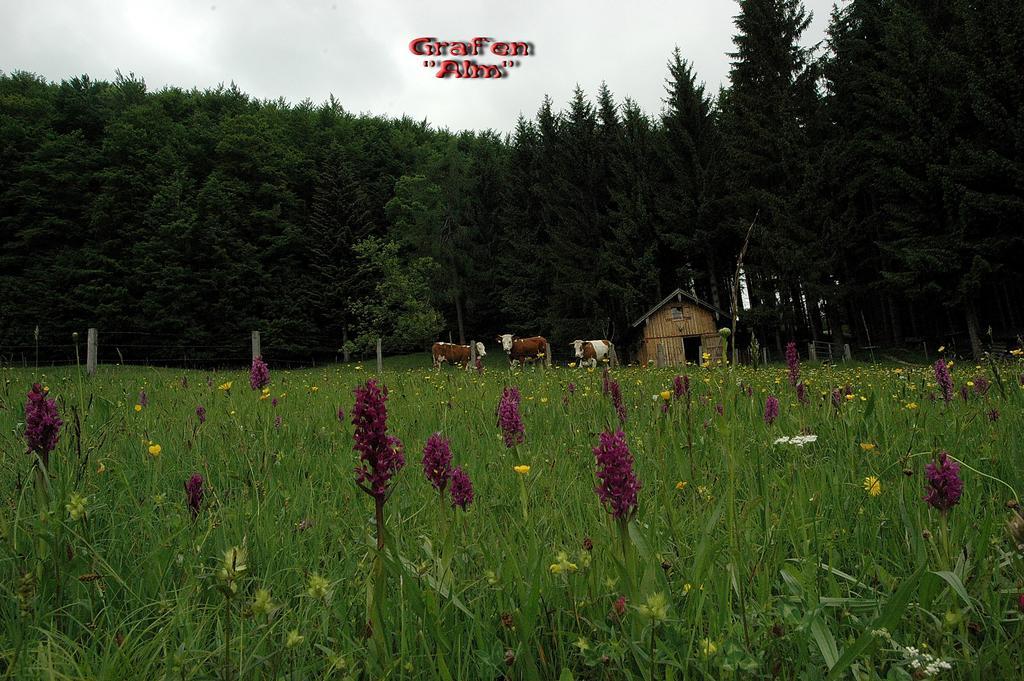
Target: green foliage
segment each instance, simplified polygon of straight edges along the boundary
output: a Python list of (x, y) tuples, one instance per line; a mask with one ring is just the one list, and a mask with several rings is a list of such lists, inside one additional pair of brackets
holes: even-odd
[(354, 250), (360, 280), (374, 283), (370, 295), (352, 302), (353, 315), (356, 320), (356, 331), (352, 346), (353, 351), (366, 353), (375, 347), (378, 338), (384, 339), (387, 352), (404, 352), (429, 345), (442, 326), (440, 315), (429, 303), (431, 282), (435, 280), (438, 267), (430, 258), (418, 258), (408, 262), (401, 261), (398, 245), (371, 236), (355, 245)]
[[(70, 332), (97, 326), (133, 361), (194, 359), (208, 363), (245, 362), (245, 348), (225, 348), (258, 327), (268, 355), (283, 360), (327, 359), (367, 329), (360, 315), (378, 287), (357, 258), (355, 246), (371, 236), (395, 244), (405, 266), (427, 257), (436, 263), (435, 279), (419, 305), (437, 310), (440, 325), (424, 317), (390, 345), (421, 350), (427, 328), (463, 341), (506, 332), (547, 335), (559, 351), (574, 338), (609, 337), (627, 356), (638, 338), (630, 323), (678, 286), (722, 309), (728, 309), (737, 256), (751, 221), (758, 216), (742, 271), (740, 348), (754, 335), (778, 358), (788, 340), (831, 341), (837, 355), (844, 345), (945, 346), (980, 357), (989, 326), (995, 343), (1013, 343), (1021, 327), (1024, 192), (1022, 57), (1024, 10), (1014, 0), (929, 4), (908, 0), (853, 0), (834, 10), (823, 45), (803, 46), (809, 15), (799, 0), (742, 0), (738, 7), (728, 88), (711, 94), (680, 49), (669, 54), (663, 109), (655, 114), (598, 83), (595, 97), (578, 86), (561, 112), (545, 96), (532, 120), (522, 117), (509, 134), (439, 130), (422, 121), (351, 115), (333, 98), (321, 105), (255, 100), (233, 86), (207, 90), (149, 89), (140, 77), (118, 73), (111, 83), (80, 75), (55, 84), (21, 71), (0, 76), (0, 355), (9, 361), (34, 350), (33, 329), (40, 326), (43, 359), (71, 361)], [(108, 342), (104, 359), (120, 360)]]

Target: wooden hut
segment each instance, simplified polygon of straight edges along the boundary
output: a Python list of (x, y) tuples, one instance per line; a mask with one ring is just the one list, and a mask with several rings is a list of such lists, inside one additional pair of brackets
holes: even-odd
[(708, 353), (713, 361), (723, 358), (723, 342), (718, 329), (729, 324), (729, 314), (699, 299), (682, 289), (677, 289), (631, 325), (635, 329), (642, 326), (643, 334), (635, 360), (642, 365), (652, 361), (659, 366), (681, 365), (687, 362), (701, 364), (703, 354)]

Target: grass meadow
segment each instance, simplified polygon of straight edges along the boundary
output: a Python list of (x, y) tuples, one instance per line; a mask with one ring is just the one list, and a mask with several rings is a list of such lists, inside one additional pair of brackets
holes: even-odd
[[(284, 372), (272, 366), (268, 395), (250, 389), (248, 370), (210, 372), (102, 366), (93, 378), (76, 368), (0, 370), (0, 679), (727, 679), (1010, 679), (1024, 676), (1021, 553), (1008, 527), (1023, 483), (1024, 363), (953, 363), (954, 398), (946, 403), (931, 366), (849, 364), (800, 368), (806, 403), (801, 403), (784, 367), (616, 368), (626, 411), (624, 426), (603, 387), (604, 372), (570, 367), (509, 369), (492, 357), (482, 375), (449, 368), (432, 372), (424, 355), (377, 378), (388, 387), (388, 433), (403, 441), (406, 464), (395, 477), (384, 510), (387, 542), (378, 552), (373, 499), (355, 485), (352, 414), (354, 389), (373, 377), (371, 362)], [(636, 511), (627, 524), (616, 522), (597, 498), (594, 448), (602, 431), (623, 428), (641, 485)], [(455, 508), (427, 482), (421, 462), (425, 440), (436, 431), (450, 440), (453, 459), (471, 478), (475, 497), (465, 510)], [(25, 401), (34, 381), (48, 389), (64, 423), (45, 478), (25, 445)], [(963, 497), (945, 512), (925, 504), (926, 466), (941, 450), (960, 463)], [(495, 420), (499, 397), (506, 386), (518, 387), (525, 442), (507, 448)], [(196, 472), (203, 477), (203, 498), (194, 518), (183, 486)], [(675, 375), (689, 375), (689, 396), (675, 396)], [(778, 419), (765, 423), (767, 397), (779, 399)]]

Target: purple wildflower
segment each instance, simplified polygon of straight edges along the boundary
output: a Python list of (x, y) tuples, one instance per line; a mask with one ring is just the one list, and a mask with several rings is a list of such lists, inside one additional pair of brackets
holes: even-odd
[(724, 415), (724, 407), (722, 403), (718, 402), (717, 404), (716, 402), (715, 410), (719, 416)]
[(796, 387), (796, 391), (799, 404), (805, 404), (809, 402), (806, 392), (806, 388), (803, 382), (799, 382)]
[(843, 397), (842, 392), (838, 389), (834, 389), (831, 394), (831, 398), (833, 406), (836, 410), (840, 409), (842, 405), (842, 401)]
[(390, 480), (405, 464), (401, 440), (387, 434), (387, 388), (380, 389), (374, 379), (369, 379), (364, 387), (357, 387), (354, 392), (356, 399), (352, 412), (352, 424), (356, 427), (353, 435), (355, 442), (353, 449), (359, 452), (360, 463), (355, 469), (357, 482), (364, 491), (382, 501), (386, 496)]
[(773, 395), (769, 395), (766, 399), (764, 413), (764, 420), (767, 425), (772, 425), (779, 415), (779, 400)]
[(272, 398), (271, 403), (273, 408), (276, 408), (278, 405), (278, 399), (276, 398)]
[(948, 458), (948, 452), (942, 451), (939, 455), (938, 459), (926, 465), (926, 475), (927, 481), (926, 494), (922, 499), (933, 507), (943, 512), (947, 512), (959, 502), (963, 489), (963, 483), (959, 476), (960, 464)]
[(206, 408), (202, 405), (198, 405), (195, 410), (195, 413), (198, 419), (200, 424), (204, 423), (206, 419)]
[(800, 373), (799, 356), (795, 340), (791, 341), (787, 344), (785, 353), (788, 370), (789, 380), (792, 386), (796, 387), (799, 381)]
[(29, 451), (37, 453), (40, 457), (44, 466), (48, 465), (49, 454), (53, 451), (59, 441), (60, 429), (63, 423), (59, 416), (55, 400), (48, 398), (39, 384), (35, 383), (27, 395), (28, 399), (25, 404), (25, 437)]
[(627, 521), (636, 509), (638, 492), (641, 488), (641, 484), (634, 474), (633, 467), (633, 457), (628, 447), (624, 432), (619, 430), (614, 433), (603, 431), (599, 437), (599, 445), (592, 450), (594, 454), (598, 468), (596, 475), (601, 483), (594, 489), (601, 502), (614, 518)]
[(280, 416), (279, 414), (275, 416), (274, 422), (274, 426), (276, 430), (280, 430), (282, 426), (283, 421), (281, 415)]
[(674, 397), (678, 399), (684, 396), (688, 396), (690, 389), (690, 379), (689, 375), (683, 376), (676, 375), (673, 380)]
[(138, 403), (143, 407), (148, 406), (148, 397), (144, 388), (138, 393)]
[(611, 379), (609, 381), (609, 390), (612, 400), (614, 406), (619, 419), (620, 423), (624, 425), (627, 419), (627, 414), (625, 405), (623, 399), (620, 385), (617, 380)]
[(947, 366), (944, 360), (940, 358), (934, 363), (934, 371), (937, 383), (942, 391), (945, 402), (948, 403), (953, 399), (953, 383)]
[(990, 382), (983, 376), (979, 376), (973, 380), (975, 394), (982, 396), (986, 395), (990, 387)]
[(571, 382), (567, 384), (567, 390), (570, 395), (574, 394), (576, 388), (575, 383)]
[(345, 412), (343, 408), (339, 407), (338, 411), (337, 412), (337, 417), (340, 423), (344, 424), (345, 418)]
[(968, 401), (969, 395), (968, 387), (966, 385), (962, 385), (960, 390), (960, 394), (963, 401)]
[(473, 487), (470, 479), (466, 473), (460, 467), (456, 467), (451, 471), (450, 478), (451, 484), (450, 491), (453, 507), (457, 506), (462, 508), (465, 512), (467, 506), (472, 503), (474, 496)]
[(184, 485), (187, 501), (187, 505), (191, 513), (193, 520), (197, 517), (201, 509), (203, 494), (203, 477), (198, 473), (194, 473)]
[(250, 385), (253, 390), (261, 390), (270, 384), (270, 375), (268, 366), (263, 360), (261, 356), (253, 357), (250, 373)]
[(450, 442), (435, 431), (427, 440), (423, 452), (422, 462), (425, 475), (430, 482), (439, 492), (443, 492), (450, 479), (452, 455), (450, 449)]
[(504, 388), (497, 410), (497, 424), (502, 431), (506, 447), (510, 448), (525, 441), (525, 430), (519, 410), (519, 405), (521, 397), (518, 387)]

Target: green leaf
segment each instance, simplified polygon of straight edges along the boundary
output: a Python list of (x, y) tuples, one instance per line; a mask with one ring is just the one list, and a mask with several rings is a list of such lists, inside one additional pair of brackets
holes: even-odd
[(826, 681), (831, 681), (840, 677), (860, 655), (864, 654), (875, 642), (875, 637), (871, 631), (883, 628), (891, 628), (899, 619), (907, 607), (915, 590), (918, 586), (926, 569), (922, 566), (917, 569), (912, 575), (905, 580), (885, 605), (878, 617), (866, 628), (854, 643), (846, 648), (835, 665), (831, 669)]
[(835, 666), (839, 658), (838, 648), (835, 640), (830, 630), (826, 627), (819, 614), (815, 614), (810, 623), (810, 630), (812, 635), (830, 670)]
[(964, 602), (969, 610), (974, 607), (974, 601), (969, 595), (961, 580), (955, 573), (948, 571), (932, 571), (931, 574), (935, 575), (947, 582), (950, 586), (960, 597)]

